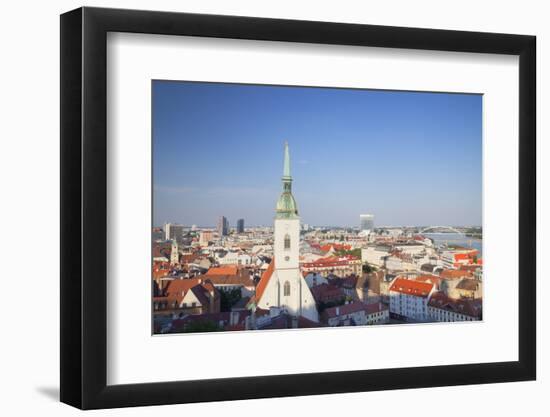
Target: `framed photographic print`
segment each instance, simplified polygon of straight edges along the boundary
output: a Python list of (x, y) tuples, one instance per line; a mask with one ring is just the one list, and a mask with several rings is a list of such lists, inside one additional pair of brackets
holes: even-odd
[(228, 16), (90, 8), (82, 8), (61, 15), (61, 401), (85, 409), (533, 380), (536, 375), (535, 194), (535, 37), (529, 36)]

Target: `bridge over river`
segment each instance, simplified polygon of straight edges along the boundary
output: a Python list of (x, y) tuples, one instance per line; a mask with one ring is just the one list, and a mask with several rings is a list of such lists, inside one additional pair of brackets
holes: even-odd
[(451, 226), (428, 226), (420, 231), (420, 233), (452, 233), (464, 235), (464, 233), (455, 228)]

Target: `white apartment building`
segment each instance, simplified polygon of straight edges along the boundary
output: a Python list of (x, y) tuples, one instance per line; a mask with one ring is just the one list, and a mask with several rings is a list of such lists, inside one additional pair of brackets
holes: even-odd
[(425, 251), (426, 249), (425, 245), (424, 245), (420, 243), (416, 244), (397, 244), (393, 246), (393, 248), (407, 254), (416, 255), (421, 253)]
[(416, 321), (425, 321), (429, 320), (428, 307), (428, 302), (432, 294), (435, 290), (435, 286), (433, 283), (421, 282), (405, 279), (407, 278), (397, 277), (392, 283), (389, 289), (390, 313), (397, 315), (407, 320)]
[(396, 271), (415, 271), (419, 268), (412, 262), (408, 262), (396, 256), (389, 256), (384, 259), (384, 265), (386, 269)]
[(384, 266), (384, 258), (389, 255), (390, 247), (388, 246), (370, 246), (361, 249), (361, 254), (362, 262), (366, 262), (371, 265), (375, 266), (380, 267)]
[(365, 324), (369, 325), (384, 324), (389, 322), (389, 309), (378, 302), (379, 303), (370, 304), (366, 305), (365, 310)]
[(231, 251), (222, 256), (216, 254), (215, 260), (221, 265), (251, 265), (253, 262), (253, 258), (248, 254), (240, 252), (235, 252)]

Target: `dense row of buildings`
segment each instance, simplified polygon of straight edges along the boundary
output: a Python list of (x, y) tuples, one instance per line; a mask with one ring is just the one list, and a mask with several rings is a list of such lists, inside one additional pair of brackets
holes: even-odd
[(216, 230), (170, 224), (153, 230), (153, 318), (155, 333), (274, 329), (438, 322), (482, 320), (482, 260), (476, 249), (465, 247), (439, 246), (421, 234), (404, 231), (374, 232), (373, 215), (362, 215), (360, 230), (301, 227), (296, 202), (292, 194), (292, 181), (288, 148), (286, 144), (282, 182), (283, 191), (277, 202), (273, 228), (257, 227), (244, 228), (244, 219), (238, 219), (235, 229), (231, 230), (226, 217), (221, 217)]

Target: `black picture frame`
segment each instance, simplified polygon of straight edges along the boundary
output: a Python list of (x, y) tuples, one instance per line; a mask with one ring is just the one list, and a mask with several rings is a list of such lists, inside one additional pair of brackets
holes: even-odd
[[(88, 409), (308, 395), (532, 380), (536, 378), (536, 133), (536, 38), (531, 36), (334, 23), (164, 12), (92, 8), (84, 7), (61, 15), (61, 307), (61, 401), (79, 408)], [(108, 32), (122, 32), (345, 45), (518, 55), (519, 59), (519, 240), (519, 361), (506, 362), (316, 373), (107, 386), (107, 304), (107, 172), (106, 49)]]

